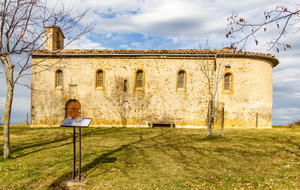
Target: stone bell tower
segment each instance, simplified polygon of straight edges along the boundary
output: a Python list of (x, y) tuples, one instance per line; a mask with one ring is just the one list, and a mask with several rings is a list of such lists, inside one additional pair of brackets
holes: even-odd
[(46, 26), (45, 29), (45, 49), (48, 50), (54, 50), (63, 49), (64, 47), (64, 38), (65, 38), (60, 28), (61, 27), (53, 26)]

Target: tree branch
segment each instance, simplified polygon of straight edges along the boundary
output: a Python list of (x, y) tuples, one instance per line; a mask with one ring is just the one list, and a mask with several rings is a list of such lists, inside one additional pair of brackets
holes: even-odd
[[(242, 33), (245, 31), (247, 31), (245, 36), (230, 45), (232, 49), (238, 49), (238, 46), (241, 46), (240, 49), (245, 49), (247, 43), (249, 38), (253, 38), (257, 46), (259, 43), (259, 41), (255, 35), (260, 31), (267, 32), (268, 30), (268, 26), (274, 23), (279, 31), (278, 36), (265, 44), (269, 46), (268, 51), (275, 48), (279, 53), (279, 48), (281, 47), (285, 50), (292, 47), (291, 45), (280, 41), (287, 33), (287, 28), (289, 24), (292, 25), (299, 22), (300, 20), (300, 10), (298, 9), (299, 5), (296, 3), (296, 11), (290, 11), (287, 7), (281, 6), (275, 8), (274, 10), (264, 13), (264, 21), (256, 23), (255, 24), (248, 21), (241, 17), (236, 13), (234, 13), (229, 17), (227, 19), (229, 23), (227, 27), (227, 31), (226, 36), (227, 38), (232, 37), (230, 38), (235, 38), (235, 34)], [(280, 22), (283, 22), (283, 28), (280, 27)], [(292, 24), (290, 23), (293, 19), (295, 22)], [(299, 27), (296, 32), (300, 31)]]

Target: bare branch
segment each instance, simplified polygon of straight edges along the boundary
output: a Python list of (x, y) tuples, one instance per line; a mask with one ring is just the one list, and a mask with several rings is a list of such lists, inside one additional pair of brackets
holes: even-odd
[[(9, 137), (9, 133), (10, 117), (13, 98), (13, 93), (15, 85), (18, 84), (23, 85), (17, 82), (21, 77), (30, 74), (25, 72), (26, 71), (34, 66), (39, 66), (39, 63), (31, 64), (30, 53), (41, 49), (45, 42), (41, 39), (45, 37), (45, 26), (57, 26), (61, 28), (67, 36), (70, 42), (74, 41), (93, 28), (93, 22), (85, 26), (81, 26), (79, 23), (89, 10), (88, 8), (82, 13), (75, 11), (71, 5), (67, 7), (62, 0), (57, 0), (54, 7), (47, 7), (47, 2), (43, 0), (2, 0), (0, 3), (0, 60), (5, 72), (7, 87), (7, 94), (5, 108), (3, 137), (4, 141), (4, 158), (10, 157), (10, 150), (9, 146), (10, 142)], [(23, 55), (23, 59), (13, 63), (11, 58), (16, 55)], [(42, 68), (41, 72), (53, 68), (53, 64)], [(18, 73), (14, 76), (15, 66), (20, 67)], [(82, 28), (75, 35), (74, 28)]]
[[(291, 45), (284, 42), (280, 42), (283, 36), (287, 35), (287, 27), (294, 25), (300, 21), (300, 15), (299, 4), (296, 4), (296, 9), (293, 11), (289, 10), (287, 7), (281, 6), (276, 7), (275, 9), (264, 13), (264, 22), (252, 23), (241, 17), (236, 13), (234, 13), (229, 17), (227, 19), (229, 23), (227, 27), (227, 31), (226, 36), (228, 38), (235, 38), (235, 34), (240, 33), (244, 33), (246, 30), (246, 35), (240, 39), (230, 45), (232, 49), (237, 49), (239, 45), (241, 47), (238, 49), (245, 49), (247, 42), (249, 38), (253, 38), (256, 45), (258, 45), (260, 41), (256, 38), (255, 34), (260, 31), (265, 32), (269, 32), (268, 27), (274, 24), (279, 31), (279, 33), (276, 38), (272, 39), (271, 41), (267, 41), (265, 45), (268, 45), (268, 50), (275, 49), (279, 52), (279, 48), (283, 48), (285, 50), (291, 48)], [(296, 32), (300, 31), (300, 28), (297, 28)], [(283, 27), (280, 26), (280, 23), (284, 23), (282, 25)]]

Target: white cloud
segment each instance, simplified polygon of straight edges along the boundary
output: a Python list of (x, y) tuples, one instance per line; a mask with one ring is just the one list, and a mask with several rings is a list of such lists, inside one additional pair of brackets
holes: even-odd
[(133, 42), (132, 41), (131, 46), (138, 46), (142, 43), (140, 42)]
[(5, 101), (6, 97), (4, 96), (0, 96), (0, 107), (4, 107), (5, 103)]
[(282, 107), (279, 109), (273, 109), (273, 117), (272, 115), (273, 124), (277, 125), (278, 124), (282, 124), (286, 125), (293, 122), (294, 121), (298, 120), (300, 117), (300, 109), (295, 107)]
[(123, 44), (119, 46), (120, 48), (125, 49), (131, 49), (125, 44)]
[(291, 119), (293, 117), (285, 116), (280, 116), (281, 119)]
[(109, 33), (105, 36), (108, 38), (111, 38), (113, 34), (114, 33)]
[(12, 109), (15, 111), (22, 111), (26, 112), (27, 111), (28, 113), (29, 109), (27, 108), (30, 108), (30, 98), (28, 97), (14, 97)]
[(87, 34), (83, 36), (79, 39), (75, 41), (74, 41), (67, 46), (66, 48), (71, 49), (108, 49), (104, 47), (102, 47), (102, 46), (99, 42), (95, 42), (89, 39), (89, 34)]
[[(203, 32), (218, 32), (222, 27), (225, 31), (226, 23), (226, 19), (233, 11), (242, 12), (245, 16), (250, 15), (253, 17), (253, 13), (261, 13), (263, 19), (263, 12), (267, 9), (275, 8), (280, 2), (275, 2), (270, 0), (266, 1), (243, 1), (243, 2), (235, 0), (229, 1), (210, 1), (188, 0), (162, 0), (140, 1), (130, 0), (132, 1), (115, 1), (111, 2), (103, 1), (87, 1), (87, 4), (92, 4), (93, 8), (90, 15), (98, 21), (97, 32), (107, 33), (110, 32), (131, 32), (135, 33), (139, 32), (144, 33), (167, 35), (173, 34), (188, 33), (185, 35), (203, 35)], [(101, 18), (101, 13), (115, 13), (114, 18)], [(285, 1), (282, 1), (283, 4), (291, 4)]]

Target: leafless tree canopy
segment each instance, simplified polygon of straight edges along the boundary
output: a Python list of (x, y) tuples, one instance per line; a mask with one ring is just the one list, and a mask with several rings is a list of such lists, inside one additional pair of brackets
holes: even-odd
[(295, 29), (291, 33), (297, 33), (300, 29), (299, 23), (300, 19), (300, 4), (295, 4), (295, 8), (296, 9), (292, 10), (284, 6), (279, 6), (272, 10), (268, 12), (264, 12), (264, 17), (262, 22), (254, 23), (245, 19), (241, 17), (236, 13), (234, 13), (227, 19), (229, 23), (227, 28), (227, 32), (226, 36), (227, 38), (232, 37), (234, 38), (237, 33), (245, 32), (245, 37), (242, 38), (231, 44), (231, 48), (234, 49), (240, 48), (241, 49), (245, 49), (246, 44), (249, 39), (253, 39), (256, 45), (261, 44), (262, 40), (257, 38), (256, 35), (259, 31), (265, 32), (269, 32), (275, 28), (279, 31), (275, 38), (270, 40), (266, 40), (263, 44), (268, 46), (268, 50), (272, 49), (276, 49), (277, 53), (281, 49), (286, 50), (292, 47), (291, 45), (281, 41), (282, 37), (286, 35), (291, 32), (287, 30), (290, 26)]
[[(14, 88), (18, 80), (27, 69), (36, 65), (31, 65), (30, 58), (30, 52), (38, 50), (42, 48), (44, 44), (45, 32), (45, 26), (59, 26), (62, 30), (67, 38), (69, 38), (69, 42), (75, 40), (92, 29), (93, 22), (86, 26), (81, 27), (79, 23), (84, 17), (88, 10), (87, 9), (81, 13), (75, 10), (74, 6), (65, 6), (65, 2), (58, 0), (53, 4), (44, 0), (1, 0), (0, 5), (0, 17), (1, 21), (0, 28), (0, 60), (3, 66), (7, 85), (7, 91), (5, 108), (3, 134), (4, 146), (4, 158), (10, 158), (10, 147), (9, 128)], [(18, 55), (24, 58), (17, 62), (12, 57)], [(15, 65), (20, 67), (16, 70), (17, 74), (15, 72)]]
[[(69, 41), (69, 43), (75, 40), (92, 29), (94, 23), (92, 21), (86, 26), (81, 27), (78, 23), (84, 18), (89, 9), (87, 8), (84, 12), (80, 13), (71, 5), (67, 6), (60, 0), (56, 1), (51, 7), (46, 0), (5, 0), (0, 3), (1, 8), (0, 13), (1, 24), (0, 29), (0, 57), (5, 70), (9, 65), (9, 61), (6, 60), (15, 54), (22, 54), (23, 59), (16, 63), (12, 63), (14, 67), (16, 64), (18, 67), (18, 74), (13, 81), (13, 86), (17, 83), (18, 79), (23, 76), (25, 71), (32, 66), (30, 62), (30, 52), (38, 50), (42, 48), (44, 44), (45, 32), (45, 26), (59, 26), (62, 30)], [(77, 32), (73, 32), (76, 28)]]
[[(60, 1), (56, 2), (53, 7), (47, 7), (47, 2), (42, 0), (5, 0), (0, 3), (1, 8), (0, 13), (1, 18), (0, 35), (0, 55), (6, 55), (26, 53), (40, 49), (43, 45), (44, 35), (44, 26), (59, 26), (64, 32), (68, 33), (81, 20), (88, 10), (87, 8), (83, 13), (74, 12), (74, 7), (65, 7), (64, 3)], [(83, 30), (89, 30), (90, 26), (83, 28)], [(75, 39), (79, 37), (75, 35)]]

